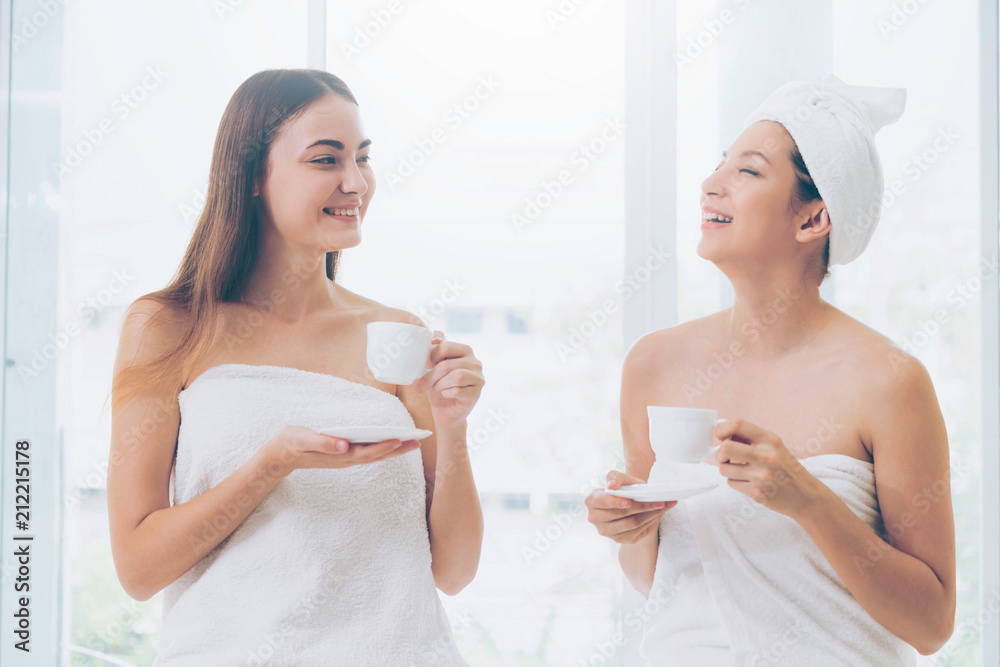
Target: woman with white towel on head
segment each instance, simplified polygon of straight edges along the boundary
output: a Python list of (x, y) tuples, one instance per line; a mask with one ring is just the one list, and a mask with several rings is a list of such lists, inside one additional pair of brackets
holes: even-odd
[[(719, 448), (703, 462), (716, 466), (724, 482), (706, 493), (671, 502), (635, 502), (596, 489), (588, 497), (589, 518), (601, 534), (619, 543), (619, 560), (628, 579), (647, 599), (641, 653), (649, 665), (894, 667), (916, 664), (915, 652), (931, 655), (950, 639), (956, 611), (955, 536), (951, 502), (948, 437), (933, 386), (924, 365), (880, 334), (821, 299), (819, 288), (831, 264), (847, 264), (864, 251), (882, 211), (883, 172), (873, 138), (878, 129), (899, 119), (905, 105), (905, 90), (847, 85), (832, 74), (818, 82), (800, 81), (783, 85), (756, 109), (713, 173), (702, 184), (702, 234), (697, 253), (715, 264), (733, 284), (733, 306), (712, 315), (642, 336), (627, 352), (622, 376), (621, 415), (627, 470), (608, 474), (609, 489), (646, 482), (654, 462), (645, 407), (653, 405), (711, 408), (727, 419), (714, 429)], [(727, 368), (708, 387), (694, 378), (727, 350)]]
[[(165, 591), (156, 665), (465, 666), (436, 590), (454, 596), (475, 577), (481, 550), (484, 521), (466, 447), (466, 419), (484, 387), (482, 367), (470, 348), (435, 333), (425, 375), (410, 386), (376, 381), (366, 363), (366, 324), (389, 320), (426, 327), (418, 318), (349, 291), (335, 281), (340, 252), (361, 243), (361, 226), (376, 186), (356, 99), (341, 79), (321, 70), (268, 70), (252, 75), (234, 93), (222, 117), (213, 153), (206, 204), (175, 278), (167, 287), (134, 301), (124, 319), (114, 373), (112, 437), (107, 486), (113, 557), (119, 578), (129, 595), (140, 601)], [(416, 427), (434, 432), (426, 439), (360, 444), (316, 432), (330, 426)]]

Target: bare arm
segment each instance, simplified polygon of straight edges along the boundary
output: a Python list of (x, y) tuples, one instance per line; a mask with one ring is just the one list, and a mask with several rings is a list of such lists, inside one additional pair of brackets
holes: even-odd
[(948, 436), (930, 377), (919, 361), (911, 358), (886, 373), (885, 387), (872, 386), (872, 406), (879, 408), (868, 418), (877, 484), (878, 500), (889, 542), (877, 536), (827, 488), (822, 501), (798, 519), (858, 601), (884, 627), (926, 655), (936, 652), (952, 635), (956, 609), (955, 534), (951, 495)]
[[(588, 510), (588, 520), (595, 525), (599, 533), (619, 543), (619, 561), (626, 576), (634, 588), (648, 598), (652, 585), (659, 542), (659, 519), (677, 502), (640, 502), (615, 496), (602, 489), (595, 489), (584, 499)], [(654, 455), (648, 439), (646, 406), (651, 404), (652, 388), (658, 372), (652, 365), (656, 352), (650, 333), (635, 342), (626, 354), (621, 385), (621, 419), (626, 465), (626, 473), (611, 469), (607, 476), (609, 489), (617, 489), (629, 485), (646, 483), (654, 461)]]
[[(280, 480), (280, 476), (268, 474), (262, 456), (254, 457), (216, 487), (188, 502), (172, 507), (168, 498), (169, 476), (179, 425), (178, 398), (169, 388), (150, 386), (112, 415), (112, 437), (108, 468), (107, 493), (112, 553), (119, 580), (128, 594), (138, 600), (147, 600), (186, 572), (213, 549), (239, 525)], [(149, 320), (162, 307), (148, 300), (139, 300), (128, 309), (122, 328), (115, 369), (150, 359), (163, 353), (178, 331), (177, 322), (166, 313), (153, 323)]]
[(471, 465), (466, 437), (467, 423), (465, 415), (479, 397), (484, 382), (481, 372), (482, 367), (468, 346), (446, 341), (432, 348), (430, 361), (436, 367), (416, 384), (399, 386), (396, 392), (418, 426), (435, 432), (420, 442), (425, 476), (427, 526), (432, 558), (432, 572), (437, 588), (448, 595), (456, 595), (472, 581), (477, 571), (481, 553), (484, 530), (484, 519)]
[[(652, 365), (648, 357), (649, 338), (640, 338), (628, 351), (624, 360), (621, 382), (620, 415), (626, 467), (626, 473), (643, 481), (647, 480), (654, 461), (654, 454), (648, 438), (648, 417), (646, 407), (650, 403), (645, 391), (652, 384), (651, 371)], [(648, 598), (652, 586), (659, 543), (659, 512), (655, 515), (656, 527), (632, 543), (621, 543), (619, 549), (619, 561), (626, 576), (635, 589)], [(667, 509), (675, 504), (671, 503)]]
[[(301, 467), (347, 467), (413, 451), (415, 443), (404, 444), (397, 440), (367, 446), (351, 445), (337, 450), (338, 439), (299, 426), (289, 426), (265, 444), (231, 475), (206, 492), (186, 502), (171, 507), (169, 496), (169, 474), (176, 444), (180, 418), (178, 400), (171, 387), (149, 386), (113, 414), (107, 487), (112, 553), (119, 580), (127, 593), (136, 600), (146, 600), (183, 575), (231, 534), (289, 472)], [(166, 317), (152, 324), (149, 319), (161, 306), (142, 300), (132, 305), (124, 320), (115, 369), (161, 355), (179, 334)]]
[(878, 502), (889, 541), (881, 539), (828, 486), (807, 471), (777, 436), (741, 419), (730, 420), (716, 428), (715, 435), (724, 441), (716, 455), (722, 474), (729, 478), (729, 485), (768, 507), (792, 518), (806, 531), (858, 602), (879, 624), (926, 656), (938, 650), (952, 634), (956, 607), (954, 522), (952, 513), (947, 433), (929, 376), (919, 362), (911, 358), (895, 371), (867, 374), (870, 381), (856, 383), (865, 394), (860, 397), (869, 412), (861, 418), (863, 440), (872, 444)]

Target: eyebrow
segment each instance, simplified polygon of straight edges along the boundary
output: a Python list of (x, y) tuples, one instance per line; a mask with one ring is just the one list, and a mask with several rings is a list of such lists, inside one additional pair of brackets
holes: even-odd
[[(755, 150), (747, 150), (740, 153), (739, 157), (743, 158), (756, 156), (761, 158), (769, 164), (771, 164), (769, 159), (762, 152)], [(726, 158), (728, 152), (724, 150), (721, 157)]]
[[(308, 149), (318, 145), (326, 145), (332, 147), (337, 150), (345, 150), (345, 145), (340, 141), (332, 139), (320, 139), (306, 148)], [(358, 145), (358, 150), (360, 150), (371, 144), (371, 139), (366, 139)]]

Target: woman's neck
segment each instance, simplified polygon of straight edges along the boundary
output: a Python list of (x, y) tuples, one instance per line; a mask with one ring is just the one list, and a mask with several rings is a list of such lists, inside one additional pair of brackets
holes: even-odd
[(819, 285), (779, 276), (770, 276), (765, 280), (756, 275), (753, 279), (732, 280), (734, 295), (733, 304), (729, 311), (726, 332), (728, 343), (740, 343), (744, 358), (764, 361), (782, 357), (807, 345), (827, 322), (830, 305), (820, 297)]
[(295, 325), (307, 317), (335, 306), (334, 286), (326, 275), (326, 254), (286, 253), (275, 255), (262, 252), (258, 259), (251, 278), (243, 296), (243, 301), (260, 309), (278, 322), (288, 325)]

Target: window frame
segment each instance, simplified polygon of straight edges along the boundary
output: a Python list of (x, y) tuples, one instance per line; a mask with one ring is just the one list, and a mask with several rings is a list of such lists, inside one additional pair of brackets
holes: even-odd
[[(677, 72), (672, 59), (676, 49), (676, 11), (674, 5), (653, 0), (630, 0), (626, 5), (626, 118), (627, 122), (625, 168), (625, 267), (640, 264), (652, 245), (676, 256), (676, 147)], [(6, 323), (23, 320), (9, 310), (28, 300), (8, 298), (12, 289), (22, 287), (9, 279), (11, 98), (13, 62), (14, 0), (0, 0), (0, 69), (0, 241), (5, 245), (0, 255), (3, 285), (0, 302), (5, 318), (0, 337), (5, 355), (0, 395), (4, 449), (0, 450), (0, 498), (5, 509), (14, 506), (15, 486), (9, 479), (14, 468), (13, 434), (34, 432), (10, 403), (21, 393), (6, 390), (17, 380), (16, 365), (21, 354), (12, 349)], [(981, 297), (982, 414), (981, 563), (980, 610), (989, 609), (990, 597), (1000, 589), (1000, 390), (1000, 288), (996, 280), (984, 282)], [(982, 250), (1000, 248), (1000, 126), (998, 16), (997, 0), (980, 0), (981, 232)], [(41, 540), (35, 543), (39, 552), (49, 553), (31, 561), (32, 662), (56, 665), (68, 644), (68, 628), (60, 627), (63, 607), (61, 535), (46, 547)], [(646, 332), (678, 324), (677, 270), (674, 264), (654, 273), (648, 285), (624, 305), (624, 348)], [(13, 649), (13, 609), (17, 599), (10, 583), (13, 570), (13, 515), (6, 510), (0, 518), (0, 635), (0, 663), (25, 657)], [(32, 515), (51, 520), (48, 531), (61, 527), (58, 498), (60, 490), (60, 457), (58, 451), (32, 459)], [(325, 64), (326, 0), (308, 0), (307, 63), (321, 69)], [(1000, 664), (1000, 614), (991, 614), (980, 629), (981, 664)], [(628, 584), (623, 586), (623, 608), (631, 610), (645, 602)], [(626, 665), (638, 659), (639, 636), (629, 635), (626, 642)], [(50, 440), (58, 450), (57, 432), (53, 428)]]

